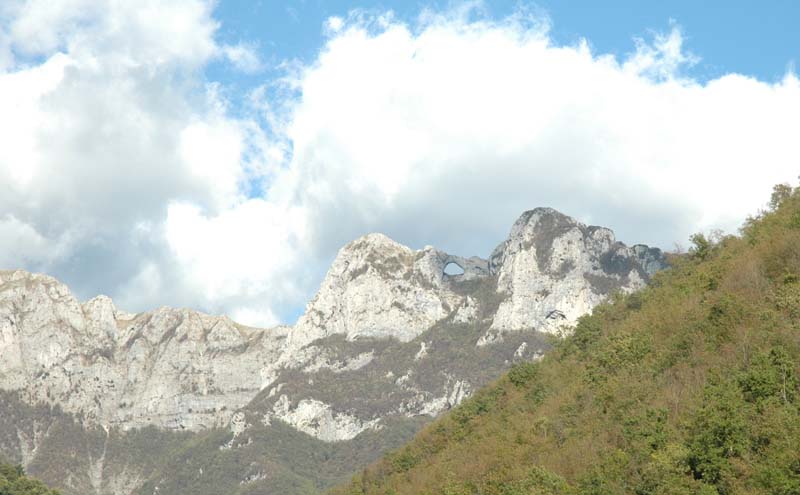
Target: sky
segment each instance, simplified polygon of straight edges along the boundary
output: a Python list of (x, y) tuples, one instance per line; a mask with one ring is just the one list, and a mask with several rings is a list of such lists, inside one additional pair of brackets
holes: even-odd
[(765, 206), (774, 183), (796, 183), (800, 168), (800, 84), (794, 67), (800, 53), (800, 5), (796, 2), (589, 2), (401, 2), (178, 0), (10, 0), (0, 3), (0, 268), (45, 272), (66, 282), (81, 299), (107, 293), (123, 310), (142, 311), (165, 305), (190, 307), (260, 326), (293, 322), (313, 295), (340, 247), (363, 234), (379, 231), (415, 249), (431, 244), (454, 254), (488, 256), (523, 210), (551, 205), (583, 222), (611, 227), (621, 241), (674, 249), (695, 232), (721, 229), (734, 234), (743, 220)]

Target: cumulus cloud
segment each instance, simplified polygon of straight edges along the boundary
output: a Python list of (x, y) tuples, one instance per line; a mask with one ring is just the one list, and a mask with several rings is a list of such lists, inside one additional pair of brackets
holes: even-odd
[(0, 149), (0, 213), (4, 213), (0, 259), (6, 268), (19, 267), (49, 272), (69, 282), (83, 298), (102, 291), (122, 299), (119, 304), (138, 310), (162, 304), (188, 305), (220, 312), (229, 308), (219, 302), (203, 298), (207, 292), (179, 268), (168, 234), (171, 204), (185, 202), (209, 214), (222, 214), (247, 199), (243, 185), (263, 175), (268, 146), (257, 123), (231, 116), (216, 84), (201, 81), (201, 69), (210, 61), (225, 57), (252, 64), (244, 50), (216, 44), (213, 36), (219, 24), (212, 18), (212, 2), (191, 0), (130, 2), (65, 1), (34, 1), (3, 4), (1, 30), (10, 54), (0, 77), (0, 132), (4, 144)]
[(259, 58), (250, 45), (224, 46), (214, 40), (218, 27), (210, 1), (111, 2), (39, 1), (6, 3), (0, 10), (0, 248), (0, 263), (50, 272), (70, 282), (84, 298), (99, 292), (111, 293), (127, 309), (140, 310), (166, 303), (228, 313), (246, 323), (267, 324), (289, 320), (312, 294), (339, 246), (368, 231), (380, 231), (417, 248), (430, 243), (463, 255), (487, 255), (523, 210), (547, 204), (589, 223), (611, 226), (625, 242), (646, 242), (668, 248), (697, 230), (721, 227), (730, 231), (767, 201), (772, 184), (796, 178), (800, 152), (800, 82), (792, 73), (773, 84), (735, 73), (702, 83), (687, 74), (698, 58), (686, 51), (677, 25), (649, 40), (632, 40), (632, 53), (622, 58), (590, 51), (588, 41), (564, 47), (550, 40), (547, 19), (524, 12), (500, 21), (485, 20), (470, 6), (443, 13), (427, 11), (409, 25), (388, 14), (357, 13), (331, 19), (321, 28), (328, 36), (316, 60), (306, 66), (287, 63), (285, 74), (251, 93), (249, 110), (234, 115), (219, 84), (201, 79), (204, 65), (220, 58), (245, 71), (260, 70)]
[(222, 51), (227, 59), (237, 68), (247, 73), (255, 73), (263, 69), (263, 64), (257, 52), (255, 47), (242, 43), (234, 45), (226, 45), (222, 47)]
[[(668, 248), (694, 231), (718, 226), (733, 231), (747, 214), (754, 213), (768, 196), (772, 184), (796, 178), (799, 153), (793, 138), (800, 130), (800, 87), (793, 73), (774, 84), (735, 74), (702, 83), (683, 74), (697, 59), (682, 48), (683, 39), (678, 26), (648, 42), (636, 39), (633, 52), (624, 59), (591, 52), (586, 41), (573, 46), (555, 46), (548, 35), (547, 22), (533, 22), (523, 15), (500, 21), (473, 20), (464, 12), (428, 16), (418, 25), (391, 22), (378, 28), (359, 17), (337, 29), (315, 63), (299, 76), (303, 99), (295, 108), (287, 131), (295, 147), (289, 175), (295, 181), (301, 203), (313, 211), (335, 213), (316, 215), (310, 227), (327, 251), (360, 232), (378, 229), (419, 247), (428, 242), (485, 256), (522, 209), (549, 204), (586, 221), (612, 226), (625, 241), (653, 243)], [(345, 211), (349, 222), (343, 227), (334, 218)]]

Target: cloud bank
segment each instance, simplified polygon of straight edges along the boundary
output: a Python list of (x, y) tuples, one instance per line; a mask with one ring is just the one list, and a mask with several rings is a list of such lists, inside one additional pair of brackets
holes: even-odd
[(483, 19), (468, 7), (442, 13), (426, 11), (411, 25), (386, 15), (353, 14), (321, 25), (327, 37), (316, 60), (307, 65), (293, 64), (247, 96), (244, 110), (233, 110), (224, 87), (204, 78), (203, 67), (218, 61), (249, 73), (264, 69), (257, 52), (248, 44), (220, 45), (211, 1), (136, 2), (38, 1), (5, 3), (0, 14), (0, 266), (48, 272), (69, 282), (84, 297), (107, 292), (125, 309), (142, 310), (163, 304), (189, 306), (261, 325), (291, 320), (315, 290), (337, 249), (352, 238), (376, 230), (417, 248), (429, 243), (462, 255), (487, 255), (523, 209), (550, 205), (586, 222), (612, 227), (625, 242), (645, 242), (669, 248), (695, 231), (719, 227), (731, 231), (764, 204), (774, 183), (795, 180), (800, 162), (800, 83), (793, 73), (774, 83), (732, 73), (703, 83), (686, 74), (696, 57), (686, 52), (678, 26), (650, 40), (632, 40), (631, 53), (622, 58), (592, 52), (587, 42), (561, 47), (549, 38), (547, 20), (521, 12), (502, 20)]

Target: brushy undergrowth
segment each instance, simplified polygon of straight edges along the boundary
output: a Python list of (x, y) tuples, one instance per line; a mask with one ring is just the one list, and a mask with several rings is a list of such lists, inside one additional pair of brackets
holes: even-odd
[(703, 494), (751, 494), (800, 495), (800, 192), (785, 185), (777, 186), (768, 210), (747, 221), (739, 236), (693, 236), (690, 252), (672, 257), (672, 268), (658, 274), (649, 288), (629, 296), (618, 295), (579, 322), (572, 335), (559, 342), (541, 362), (517, 365), (508, 374), (420, 432), (412, 442), (355, 476), (350, 483), (332, 490), (337, 495), (376, 494), (516, 495), (527, 494), (631, 494), (642, 495)]
[(59, 495), (58, 491), (49, 489), (47, 486), (38, 480), (27, 477), (22, 467), (18, 465), (16, 466), (0, 462), (0, 495)]

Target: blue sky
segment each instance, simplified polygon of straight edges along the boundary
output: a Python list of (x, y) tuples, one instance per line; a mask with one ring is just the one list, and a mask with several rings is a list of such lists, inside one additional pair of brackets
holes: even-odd
[(585, 223), (611, 227), (621, 241), (674, 249), (695, 232), (719, 229), (734, 233), (745, 218), (763, 208), (775, 183), (797, 180), (800, 163), (800, 82), (792, 65), (800, 56), (800, 2), (594, 2), (400, 2), (177, 0), (5, 0), (0, 5), (0, 267), (49, 273), (68, 283), (81, 299), (107, 293), (125, 310), (140, 311), (163, 305), (191, 307), (256, 325), (293, 322), (315, 292), (340, 247), (369, 232), (381, 232), (416, 250), (430, 244), (453, 254), (488, 256), (523, 210), (550, 205)]
[[(560, 44), (573, 44), (582, 38), (588, 40), (594, 51), (622, 57), (635, 50), (633, 38), (651, 38), (653, 31), (665, 31), (675, 22), (683, 28), (687, 49), (699, 57), (700, 61), (688, 71), (692, 76), (706, 80), (731, 72), (751, 75), (767, 81), (781, 79), (800, 57), (800, 2), (789, 0), (773, 0), (761, 2), (737, 0), (677, 1), (653, 1), (617, 0), (602, 2), (590, 0), (521, 2), (502, 0), (482, 3), (480, 10), (486, 17), (505, 18), (521, 6), (546, 14), (551, 20), (553, 42)], [(221, 0), (214, 11), (221, 24), (220, 37), (227, 42), (245, 41), (254, 43), (269, 67), (293, 57), (308, 62), (314, 59), (325, 40), (322, 27), (329, 16), (346, 17), (354, 8), (377, 12), (393, 11), (400, 19), (411, 23), (426, 8), (442, 10), (453, 2), (379, 1), (365, 0), (361, 2), (310, 0), (283, 2), (260, 0)], [(244, 76), (221, 62), (209, 67), (208, 78), (248, 87), (262, 80), (263, 74)]]

